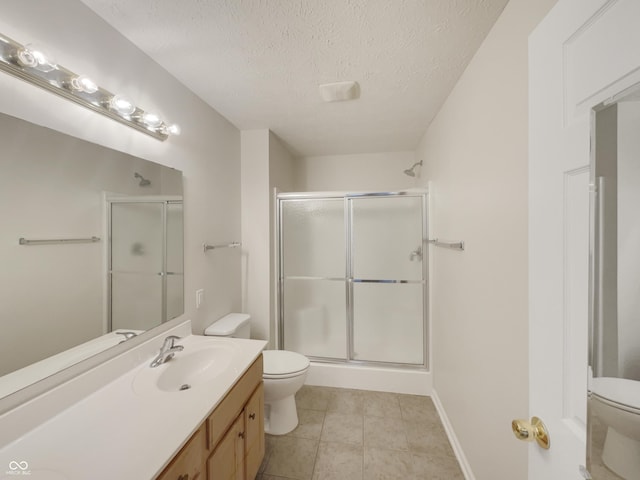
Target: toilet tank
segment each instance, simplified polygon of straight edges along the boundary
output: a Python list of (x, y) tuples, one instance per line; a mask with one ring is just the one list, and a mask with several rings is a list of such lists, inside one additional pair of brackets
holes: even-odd
[(211, 324), (211, 325), (204, 330), (204, 335), (211, 336), (242, 338), (250, 339), (250, 315), (242, 313), (229, 313)]

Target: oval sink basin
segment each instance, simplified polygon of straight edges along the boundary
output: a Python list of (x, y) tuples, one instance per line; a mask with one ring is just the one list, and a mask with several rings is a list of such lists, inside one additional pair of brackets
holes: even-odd
[(182, 352), (177, 352), (172, 359), (157, 367), (153, 368), (146, 366), (140, 370), (133, 380), (133, 390), (138, 393), (149, 393), (154, 391), (173, 392), (187, 391), (207, 383), (219, 376), (230, 368), (237, 351), (237, 346), (232, 344), (222, 344), (218, 343), (209, 345), (203, 344), (192, 346), (186, 346)]

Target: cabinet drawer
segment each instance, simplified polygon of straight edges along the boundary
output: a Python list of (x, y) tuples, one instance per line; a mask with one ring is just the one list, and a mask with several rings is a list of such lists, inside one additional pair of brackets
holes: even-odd
[(157, 480), (205, 480), (205, 429), (202, 425), (181, 450), (174, 458), (167, 468), (157, 477)]
[(210, 452), (220, 440), (227, 430), (243, 409), (247, 400), (258, 385), (262, 382), (263, 366), (262, 355), (260, 355), (247, 371), (243, 377), (239, 380), (216, 408), (214, 412), (210, 415), (207, 421), (207, 447)]

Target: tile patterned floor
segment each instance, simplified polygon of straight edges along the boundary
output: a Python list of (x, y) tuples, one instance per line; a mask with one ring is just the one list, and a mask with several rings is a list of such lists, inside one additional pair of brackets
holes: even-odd
[(430, 397), (322, 387), (304, 386), (296, 396), (300, 423), (294, 431), (284, 436), (267, 436), (265, 457), (257, 480), (422, 480), (465, 480)]

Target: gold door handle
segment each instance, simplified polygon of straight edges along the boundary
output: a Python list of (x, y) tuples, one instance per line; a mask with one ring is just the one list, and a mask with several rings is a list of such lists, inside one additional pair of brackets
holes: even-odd
[(545, 449), (550, 449), (550, 438), (548, 430), (540, 418), (533, 416), (530, 421), (518, 419), (512, 421), (512, 430), (517, 439), (530, 442), (535, 440), (539, 446)]

